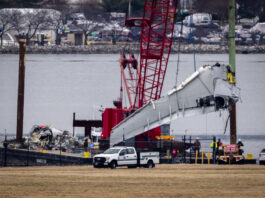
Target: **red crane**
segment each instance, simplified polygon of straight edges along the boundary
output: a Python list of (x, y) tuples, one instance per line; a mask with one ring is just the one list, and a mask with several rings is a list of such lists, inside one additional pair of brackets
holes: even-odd
[[(146, 0), (144, 9), (143, 18), (125, 18), (125, 25), (131, 27), (141, 27), (140, 50), (140, 59), (139, 64), (133, 54), (130, 54), (128, 58), (123, 53), (120, 58), (120, 65), (122, 77), (126, 90), (130, 107), (126, 108), (122, 108), (122, 99), (116, 103), (116, 108), (107, 108), (103, 114), (103, 129), (102, 138), (108, 138), (110, 135), (111, 129), (127, 116), (125, 115), (129, 113), (133, 110), (140, 108), (149, 101), (159, 99), (161, 94), (165, 76), (172, 43), (175, 17), (177, 2), (176, 0)], [(155, 131), (161, 134), (160, 126), (159, 129)]]

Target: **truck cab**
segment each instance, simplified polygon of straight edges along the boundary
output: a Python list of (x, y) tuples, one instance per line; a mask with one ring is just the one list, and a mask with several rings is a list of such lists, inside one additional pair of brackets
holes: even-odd
[(157, 152), (143, 152), (137, 153), (134, 147), (118, 146), (120, 147), (113, 147), (108, 149), (104, 152), (101, 154), (95, 155), (93, 159), (93, 165), (95, 168), (104, 167), (109, 167), (113, 169), (114, 169), (118, 166), (128, 166), (128, 168), (134, 168), (142, 166), (145, 167), (152, 168), (156, 165), (155, 164), (159, 163), (159, 153)]

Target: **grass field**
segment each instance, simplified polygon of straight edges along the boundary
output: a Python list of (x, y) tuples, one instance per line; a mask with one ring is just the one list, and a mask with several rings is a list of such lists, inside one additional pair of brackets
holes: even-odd
[(250, 198), (265, 197), (265, 166), (253, 165), (235, 165), (231, 166), (211, 165), (158, 165), (153, 169), (138, 168), (136, 169), (118, 168), (114, 170), (108, 169), (95, 169), (91, 166), (53, 167), (37, 167), (15, 168), (0, 168), (0, 197), (6, 198), (11, 197), (95, 197), (99, 198), (104, 197), (135, 197), (139, 198), (146, 197), (203, 197), (207, 198), (212, 197), (220, 197), (224, 198), (229, 197), (246, 197)]

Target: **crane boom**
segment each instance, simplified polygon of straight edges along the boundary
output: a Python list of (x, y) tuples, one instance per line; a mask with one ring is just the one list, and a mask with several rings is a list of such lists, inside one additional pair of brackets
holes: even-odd
[[(134, 18), (126, 19), (125, 25), (130, 26), (141, 26), (140, 53), (140, 63), (135, 72), (135, 78), (132, 78), (132, 75), (123, 76), (125, 82), (128, 86), (127, 91), (128, 97), (132, 99), (132, 108), (137, 109), (141, 107), (149, 101), (158, 99), (160, 97), (165, 76), (166, 71), (173, 38), (174, 23), (177, 4), (177, 1), (171, 0), (146, 0), (145, 3), (143, 18)], [(133, 80), (137, 81), (132, 87), (128, 84)]]
[[(149, 101), (159, 99), (161, 94), (165, 76), (172, 43), (176, 9), (177, 5), (177, 0), (145, 0), (144, 14), (142, 18), (126, 18), (125, 23), (126, 26), (137, 27), (141, 27), (140, 50), (140, 59), (139, 64), (132, 53), (127, 59), (125, 54), (121, 54), (120, 61), (121, 74), (125, 85), (130, 108), (122, 108), (122, 99), (118, 104), (116, 101), (116, 108), (106, 108), (103, 114), (103, 124), (102, 139), (109, 138), (112, 128), (118, 124), (122, 120), (136, 109), (140, 108)], [(159, 129), (151, 131), (152, 136), (161, 135), (160, 126)]]

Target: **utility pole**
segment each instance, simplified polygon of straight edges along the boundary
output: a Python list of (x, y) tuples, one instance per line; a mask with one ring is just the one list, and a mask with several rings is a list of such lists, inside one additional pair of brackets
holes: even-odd
[[(235, 74), (236, 70), (235, 65), (235, 24), (235, 0), (229, 0), (229, 63), (231, 67), (232, 77), (232, 82), (235, 83), (236, 83), (235, 79), (236, 75)], [(236, 116), (236, 104), (233, 104), (230, 110), (230, 144), (236, 144), (237, 138)]]
[(19, 39), (19, 64), (18, 83), (18, 91), (17, 110), (17, 128), (16, 139), (19, 143), (20, 142), (22, 141), (23, 133), (23, 126), (24, 108), (24, 94), (25, 76), (25, 63), (26, 45), (26, 39), (22, 38), (24, 39)]

